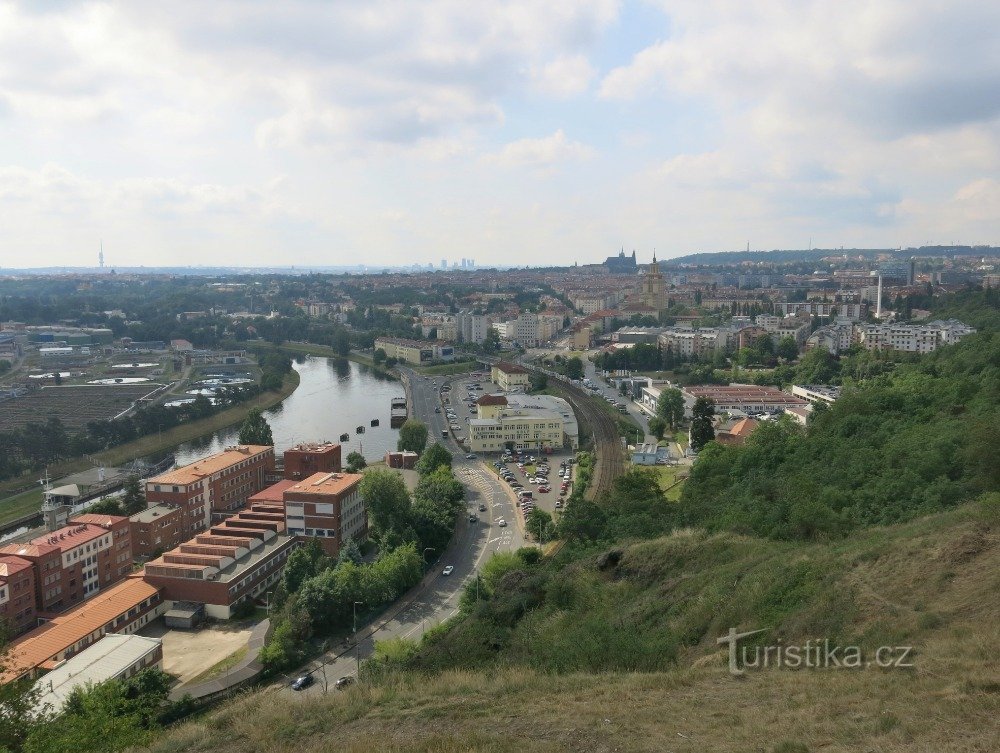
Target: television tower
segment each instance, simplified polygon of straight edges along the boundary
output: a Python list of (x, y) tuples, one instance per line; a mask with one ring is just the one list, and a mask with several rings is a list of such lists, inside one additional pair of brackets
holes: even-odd
[(104, 263), (103, 242), (101, 239), (101, 242), (99, 256), (99, 268), (103, 270), (105, 265)]

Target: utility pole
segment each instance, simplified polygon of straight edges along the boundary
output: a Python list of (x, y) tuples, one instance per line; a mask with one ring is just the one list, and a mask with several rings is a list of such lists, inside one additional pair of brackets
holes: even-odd
[(354, 601), (352, 606), (353, 618), (353, 627), (352, 631), (353, 635), (356, 658), (357, 672), (360, 680), (360, 661), (359, 646), (357, 638), (356, 615), (356, 609), (357, 605), (362, 605), (365, 603), (358, 601)]

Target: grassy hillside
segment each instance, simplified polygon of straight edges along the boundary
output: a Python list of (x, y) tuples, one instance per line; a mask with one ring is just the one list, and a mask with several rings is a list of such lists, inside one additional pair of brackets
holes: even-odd
[[(449, 631), (441, 631), (405, 663), (409, 671), (386, 671), (360, 687), (307, 701), (267, 692), (250, 695), (207, 717), (172, 730), (151, 749), (157, 753), (188, 751), (316, 751), (335, 750), (452, 751), (703, 751), (708, 750), (807, 751), (985, 751), (998, 749), (1000, 700), (995, 648), (1000, 635), (1000, 499), (992, 498), (898, 526), (870, 529), (833, 543), (791, 543), (688, 531), (624, 547), (616, 558), (587, 556), (547, 578), (538, 605), (487, 637), (482, 614)], [(727, 674), (725, 653), (714, 640), (731, 628), (773, 627), (763, 642), (800, 642), (820, 636), (869, 648), (913, 645), (913, 669), (752, 669), (740, 680)], [(502, 575), (499, 602), (509, 608), (527, 593), (537, 565), (520, 575)]]

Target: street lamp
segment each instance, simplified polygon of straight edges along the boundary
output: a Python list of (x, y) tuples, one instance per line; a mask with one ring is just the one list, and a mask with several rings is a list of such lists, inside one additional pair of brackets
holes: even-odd
[(426, 547), (423, 551), (422, 558), (424, 563), (425, 573), (427, 569), (428, 563), (426, 557), (426, 553), (429, 551), (437, 551), (432, 547)]

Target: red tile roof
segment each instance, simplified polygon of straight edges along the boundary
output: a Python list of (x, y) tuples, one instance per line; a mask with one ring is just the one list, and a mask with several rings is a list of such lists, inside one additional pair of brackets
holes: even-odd
[(487, 406), (494, 405), (507, 405), (508, 401), (507, 398), (501, 395), (494, 395), (486, 394), (479, 398), (476, 402), (477, 405)]

